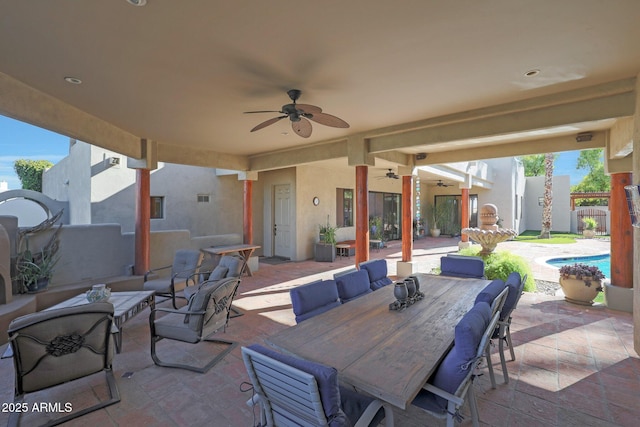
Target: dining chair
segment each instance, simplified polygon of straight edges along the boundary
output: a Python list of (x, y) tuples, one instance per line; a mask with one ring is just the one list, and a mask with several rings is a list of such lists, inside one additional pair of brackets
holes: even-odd
[[(26, 394), (46, 389), (102, 372), (105, 374), (109, 398), (93, 405), (52, 420), (46, 426), (52, 426), (60, 424), (121, 401), (112, 367), (113, 349), (112, 328), (114, 308), (108, 301), (72, 307), (42, 311), (15, 318), (9, 325), (8, 332), (15, 371), (14, 403), (20, 408)], [(18, 426), (20, 419), (20, 411), (14, 411), (9, 416), (8, 426)], [(84, 381), (80, 387), (88, 387), (84, 392), (93, 397), (93, 386)], [(45, 395), (55, 400), (55, 392)], [(59, 401), (65, 401), (62, 395)]]
[(376, 290), (388, 285), (393, 282), (388, 276), (387, 262), (383, 259), (376, 259), (359, 263), (359, 269), (367, 271), (369, 279), (370, 285), (371, 290)]
[(318, 280), (293, 288), (289, 291), (295, 316), (296, 324), (325, 312), (342, 304), (339, 297), (337, 285), (335, 280)]
[(507, 279), (506, 286), (510, 289), (502, 309), (498, 325), (492, 337), (499, 339), (499, 351), (505, 384), (509, 382), (504, 351), (504, 344), (506, 340), (511, 356), (511, 361), (515, 361), (515, 353), (511, 339), (510, 328), (513, 312), (516, 308), (523, 291), (524, 285), (528, 277), (526, 274), (522, 276), (517, 272), (511, 272)]
[[(504, 281), (500, 279), (495, 279), (478, 294), (474, 303), (485, 302), (490, 304), (492, 315), (501, 311), (506, 301), (508, 295), (509, 289)], [(488, 345), (487, 347), (485, 356), (492, 387), (495, 390), (496, 386), (495, 376), (491, 359), (491, 345)], [(506, 368), (506, 364), (502, 364), (503, 375), (508, 376), (505, 372)]]
[(483, 259), (479, 257), (450, 254), (440, 258), (440, 263), (441, 275), (446, 276), (465, 278), (478, 278), (482, 279), (486, 278), (484, 270), (485, 266)]
[[(222, 339), (211, 339), (211, 335), (221, 330), (224, 332), (228, 323), (231, 305), (240, 281), (238, 277), (224, 279), (206, 282), (201, 285), (196, 293), (189, 301), (187, 305), (178, 310), (156, 307), (151, 311), (149, 319), (151, 338), (151, 357), (155, 364), (159, 366), (184, 369), (200, 373), (206, 372), (229, 353), (238, 343)], [(226, 349), (212, 359), (203, 367), (162, 361), (157, 354), (157, 343), (163, 339), (173, 340), (192, 344), (196, 344), (202, 341), (207, 341), (226, 345)], [(167, 313), (159, 318), (158, 313)]]
[(350, 269), (344, 272), (334, 274), (334, 279), (336, 282), (340, 299), (343, 304), (352, 300), (372, 292), (367, 271), (363, 270)]
[(386, 427), (394, 426), (393, 411), (389, 404), (339, 385), (337, 369), (292, 356), (279, 353), (259, 345), (255, 344), (242, 348), (242, 355), (255, 395), (246, 403), (251, 406), (260, 405), (260, 426), (322, 426), (341, 427), (354, 426), (358, 427), (378, 426), (384, 417)]
[(195, 272), (190, 275), (186, 281), (183, 293), (185, 299), (189, 300), (197, 291), (201, 283), (233, 277), (240, 277), (245, 263), (244, 259), (238, 255), (225, 255), (220, 258), (218, 263), (213, 269), (204, 270), (200, 268)]
[(423, 387), (411, 404), (430, 413), (438, 418), (446, 418), (446, 427), (453, 427), (456, 421), (460, 421), (462, 417), (459, 410), (468, 399), (473, 427), (479, 427), (479, 416), (473, 384), (474, 378), (474, 370), (480, 363), (489, 343), (491, 335), (499, 319), (499, 312), (491, 317), (491, 308), (486, 302), (480, 302), (472, 307), (463, 317), (455, 327), (455, 338), (454, 345), (437, 368), (435, 373)]
[[(176, 302), (176, 287), (186, 286), (187, 279), (192, 275), (197, 272), (203, 257), (202, 251), (197, 250), (181, 249), (176, 251), (172, 265), (154, 269), (146, 272), (144, 276), (144, 280), (143, 289), (149, 291), (153, 290), (157, 295), (164, 296), (171, 300), (174, 309), (177, 309)], [(150, 277), (163, 270), (170, 269), (170, 274), (167, 276), (155, 278)]]

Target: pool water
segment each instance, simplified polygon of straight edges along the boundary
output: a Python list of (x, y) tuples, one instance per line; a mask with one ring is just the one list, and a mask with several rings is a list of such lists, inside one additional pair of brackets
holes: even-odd
[(606, 255), (589, 256), (577, 257), (555, 258), (548, 260), (547, 259), (547, 263), (558, 268), (564, 265), (571, 265), (576, 263), (580, 263), (585, 264), (591, 266), (595, 266), (599, 268), (607, 278), (610, 278), (611, 271), (610, 262), (610, 254), (604, 254)]

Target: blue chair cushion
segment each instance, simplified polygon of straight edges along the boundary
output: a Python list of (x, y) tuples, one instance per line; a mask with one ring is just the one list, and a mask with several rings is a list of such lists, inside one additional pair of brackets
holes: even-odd
[[(491, 320), (491, 308), (486, 302), (478, 302), (463, 317), (455, 327), (455, 344), (438, 367), (434, 375), (429, 379), (429, 383), (453, 395), (475, 363), (470, 363), (475, 359), (482, 336)], [(412, 403), (427, 410), (438, 413), (444, 413), (447, 407), (447, 400), (422, 389)]]
[(343, 303), (347, 302), (351, 300), (366, 294), (372, 292), (370, 285), (368, 273), (364, 270), (357, 270), (341, 275), (334, 275), (338, 290), (339, 296)]
[[(350, 388), (340, 386), (341, 405), (342, 409), (351, 423), (351, 425), (355, 425), (370, 403), (375, 399), (371, 397), (358, 393)], [(380, 408), (373, 419), (369, 424), (369, 426), (378, 426), (384, 418), (384, 409)]]
[(482, 259), (474, 257), (462, 257), (464, 256), (456, 257), (445, 256), (441, 258), (441, 275), (465, 278), (480, 278), (484, 277), (484, 262)]
[(290, 294), (293, 310), (296, 317), (296, 322), (298, 323), (309, 318), (327, 311), (332, 308), (341, 305), (339, 298), (337, 286), (335, 280), (327, 280), (323, 281), (319, 280), (291, 289)]
[(472, 307), (463, 317), (458, 323), (455, 328), (455, 345), (460, 358), (463, 360), (468, 361), (476, 357), (477, 349), (483, 334), (491, 318), (491, 307), (485, 302), (479, 302)]
[(371, 289), (376, 290), (381, 288), (392, 283), (392, 281), (387, 275), (387, 264), (385, 260), (381, 259), (374, 260), (368, 261), (360, 264), (360, 268), (365, 270), (368, 274)]
[(247, 347), (257, 352), (307, 373), (313, 375), (316, 379), (325, 415), (330, 420), (334, 419), (329, 425), (333, 427), (344, 426), (349, 425), (345, 415), (341, 408), (341, 401), (340, 390), (338, 382), (338, 374), (335, 368), (323, 365), (306, 360), (276, 352), (257, 344), (254, 344)]
[[(429, 383), (449, 393), (454, 394), (470, 370), (473, 366), (473, 364), (461, 357), (457, 351), (455, 344), (438, 367), (435, 374), (430, 378)], [(447, 409), (447, 400), (426, 390), (422, 389), (415, 398), (412, 404), (432, 412), (444, 414)]]
[(500, 279), (495, 279), (480, 292), (477, 296), (475, 300), (476, 304), (480, 302), (485, 302), (491, 305), (497, 296), (504, 290), (505, 286), (505, 282)]
[(518, 272), (511, 272), (507, 278), (506, 284), (509, 288), (508, 294), (505, 303), (501, 312), (500, 319), (502, 321), (506, 320), (511, 314), (517, 302), (519, 295), (522, 293), (524, 285)]

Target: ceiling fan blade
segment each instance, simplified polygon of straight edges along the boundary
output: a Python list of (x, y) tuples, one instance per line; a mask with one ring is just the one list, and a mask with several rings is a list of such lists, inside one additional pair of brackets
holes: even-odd
[(286, 114), (285, 116), (281, 116), (270, 119), (263, 122), (252, 128), (250, 132), (253, 132), (261, 129), (279, 121), (280, 120), (287, 117)]
[(292, 128), (298, 135), (302, 137), (307, 138), (311, 135), (312, 131), (312, 127), (310, 122), (301, 116), (299, 121), (292, 121)]
[(261, 113), (283, 113), (282, 111), (268, 110), (262, 110), (258, 111), (250, 111), (244, 112), (244, 114)]
[(349, 128), (349, 124), (343, 120), (335, 116), (328, 114), (320, 112), (321, 113), (313, 113), (309, 115), (304, 115), (309, 119), (318, 123), (328, 126), (339, 128)]
[(313, 105), (305, 104), (295, 104), (297, 109), (304, 111), (305, 113), (309, 113), (314, 114), (323, 112), (321, 108)]

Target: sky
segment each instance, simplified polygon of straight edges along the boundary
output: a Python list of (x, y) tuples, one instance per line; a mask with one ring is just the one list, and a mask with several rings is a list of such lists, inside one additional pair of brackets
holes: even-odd
[(10, 190), (21, 189), (21, 182), (15, 173), (13, 165), (16, 159), (48, 160), (55, 164), (68, 154), (69, 146), (69, 137), (58, 134), (0, 115), (0, 182), (6, 181)]
[[(21, 184), (13, 168), (14, 161), (18, 159), (48, 160), (55, 164), (68, 154), (69, 144), (69, 137), (52, 132), (0, 115), (0, 182), (6, 181), (9, 190), (21, 189)], [(554, 175), (570, 175), (570, 185), (577, 185), (586, 173), (586, 170), (576, 170), (576, 160), (580, 151), (560, 152), (554, 164)]]

